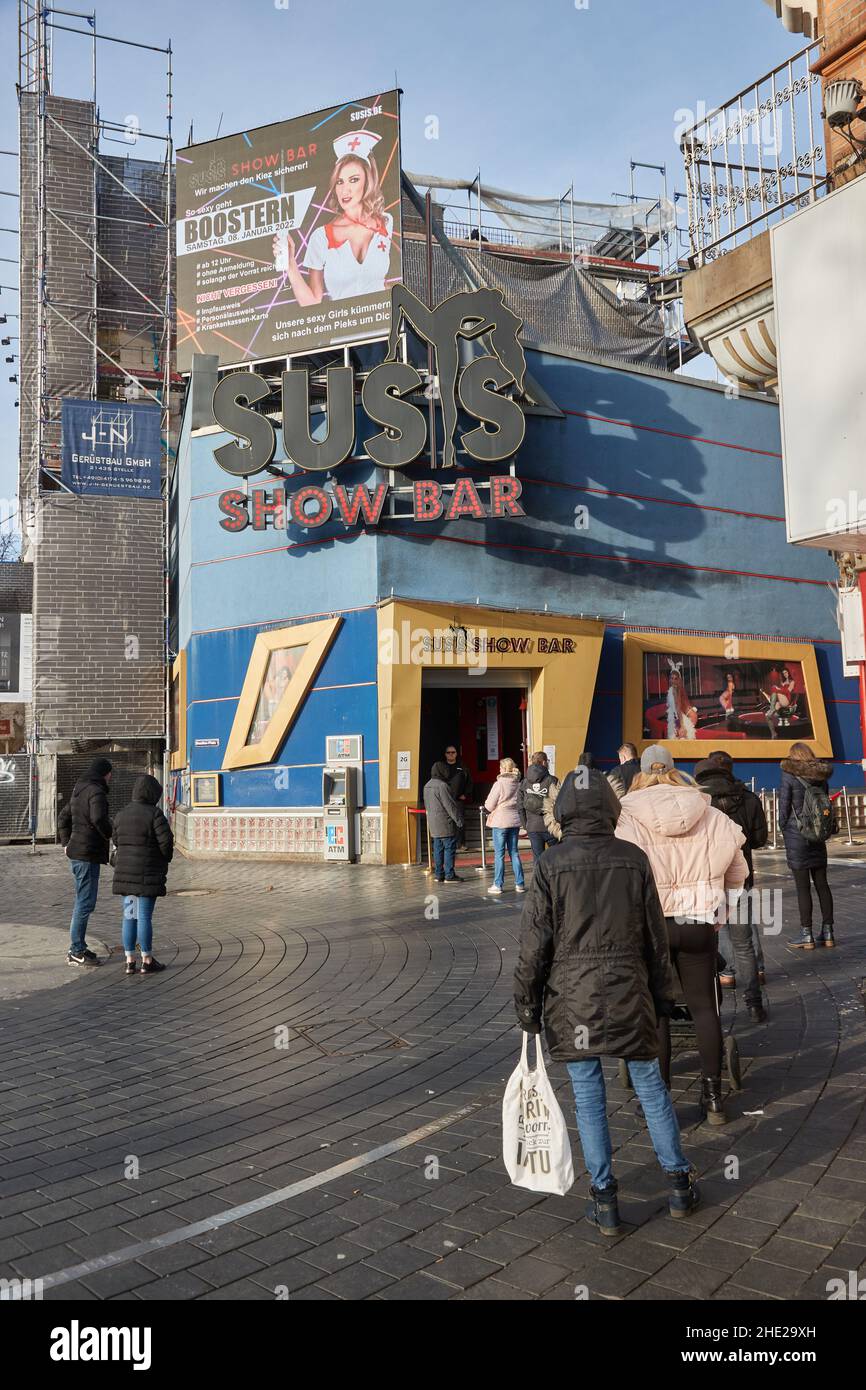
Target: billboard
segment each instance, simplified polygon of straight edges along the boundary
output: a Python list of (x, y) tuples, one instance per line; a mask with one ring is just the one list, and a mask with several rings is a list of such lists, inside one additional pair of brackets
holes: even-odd
[(866, 298), (866, 260), (863, 255), (863, 227), (866, 220), (866, 180), (858, 177), (772, 228), (770, 232), (776, 326), (787, 540), (840, 552), (866, 549), (866, 493), (863, 476), (863, 441), (866, 436), (866, 377), (863, 370), (862, 343)]
[(0, 612), (0, 700), (3, 704), (16, 702), (29, 703), (32, 697), (32, 615), (15, 612)]
[(623, 737), (641, 749), (657, 742), (667, 745), (674, 757), (697, 761), (719, 748), (736, 758), (787, 757), (794, 742), (807, 741), (817, 756), (834, 756), (814, 649), (811, 644), (751, 640), (734, 634), (724, 637), (695, 637), (674, 633), (625, 633)]
[(399, 92), (390, 91), (177, 151), (177, 370), (189, 371), (194, 353), (216, 354), (221, 365), (235, 365), (387, 336), (390, 325), (390, 289), (402, 276), (400, 196)]
[(61, 481), (76, 494), (159, 498), (162, 448), (161, 435), (161, 407), (154, 403), (144, 403), (62, 399), (62, 454)]

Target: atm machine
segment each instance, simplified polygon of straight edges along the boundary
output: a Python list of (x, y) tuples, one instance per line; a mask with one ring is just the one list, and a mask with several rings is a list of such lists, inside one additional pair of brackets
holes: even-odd
[(361, 736), (329, 736), (326, 740), (327, 764), (323, 767), (322, 794), (324, 833), (324, 859), (328, 862), (354, 862), (356, 858), (356, 814), (359, 809), (362, 793), (361, 773), (363, 761)]

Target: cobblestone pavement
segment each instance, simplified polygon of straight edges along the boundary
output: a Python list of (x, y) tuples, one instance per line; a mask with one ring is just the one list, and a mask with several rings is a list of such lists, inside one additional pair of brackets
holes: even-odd
[[(702, 1174), (703, 1207), (691, 1220), (674, 1223), (635, 1100), (607, 1066), (625, 1236), (605, 1244), (582, 1218), (588, 1181), (582, 1171), (568, 1197), (542, 1197), (510, 1186), (500, 1158), (500, 1097), (520, 1047), (510, 999), (522, 901), (512, 893), (492, 901), (481, 874), (440, 888), (438, 921), (424, 905), (429, 883), (418, 870), (179, 862), (155, 917), (156, 951), (169, 967), (161, 977), (124, 977), (119, 951), (97, 970), (72, 971), (68, 985), (0, 1002), (0, 1276), (44, 1277), (46, 1299), (575, 1299), (825, 1299), (828, 1279), (866, 1274), (866, 1018), (857, 988), (866, 968), (862, 902), (866, 865), (856, 852), (833, 864), (839, 950), (792, 956), (779, 935), (766, 938), (770, 1023), (751, 1026), (737, 996), (726, 996), (724, 1022), (739, 1040), (745, 1088), (729, 1102), (730, 1124), (717, 1130), (698, 1123), (696, 1057), (686, 1053), (675, 1062), (674, 1091), (688, 1155)], [(71, 883), (59, 849), (0, 848), (0, 920), (56, 930), (58, 953), (65, 951)], [(90, 931), (96, 939), (119, 942), (119, 905), (106, 882)], [(757, 862), (764, 887), (788, 886), (780, 857), (763, 853)], [(574, 1124), (563, 1067), (552, 1071), (569, 1123)], [(787, 924), (796, 905), (792, 889), (784, 894)]]

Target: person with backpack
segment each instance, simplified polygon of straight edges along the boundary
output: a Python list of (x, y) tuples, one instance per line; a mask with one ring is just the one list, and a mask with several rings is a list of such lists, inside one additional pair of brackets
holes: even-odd
[(546, 753), (542, 751), (532, 754), (530, 765), (526, 775), (519, 784), (517, 795), (517, 806), (521, 828), (527, 833), (535, 864), (547, 847), (556, 842), (545, 826), (544, 813), (545, 797), (556, 796), (559, 789), (559, 781), (549, 772), (549, 761)]
[[(709, 796), (691, 777), (675, 768), (671, 754), (663, 745), (650, 745), (641, 756), (641, 771), (622, 803), (615, 834), (641, 847), (650, 861), (663, 910), (673, 965), (678, 973), (694, 1024), (702, 1074), (702, 1107), (710, 1125), (726, 1124), (721, 1085), (722, 1037), (717, 994), (717, 927), (725, 921), (728, 905), (737, 898), (749, 873), (741, 848), (745, 834), (729, 817), (712, 807)], [(660, 1066), (665, 1082), (670, 1085), (671, 1042), (668, 1017), (659, 1019)]]
[(494, 882), (487, 890), (490, 895), (501, 895), (504, 887), (505, 862), (506, 852), (510, 858), (515, 879), (515, 892), (522, 895), (525, 891), (524, 875), (518, 847), (520, 820), (517, 803), (520, 775), (516, 765), (510, 757), (500, 760), (500, 772), (484, 805), (488, 813), (488, 826), (492, 829), (494, 850)]
[[(744, 886), (747, 895), (754, 885), (752, 850), (766, 846), (768, 835), (766, 817), (759, 797), (733, 775), (733, 761), (728, 753), (718, 750), (694, 766), (694, 778), (700, 788), (710, 794), (712, 806), (726, 815), (741, 829), (745, 837), (742, 852), (748, 867), (748, 876)], [(738, 906), (731, 921), (720, 928), (718, 947), (726, 963), (719, 976), (721, 986), (732, 989), (736, 982), (736, 972), (728, 967), (735, 959), (747, 1009), (753, 1022), (759, 1023), (767, 1021), (761, 993), (760, 972), (763, 958), (759, 964), (760, 922), (755, 920), (752, 897), (747, 896)]]
[(109, 816), (109, 786), (113, 771), (111, 762), (103, 757), (93, 760), (83, 778), (76, 782), (69, 802), (61, 811), (58, 818), (58, 830), (60, 841), (69, 860), (75, 884), (75, 897), (70, 929), (70, 944), (66, 962), (81, 967), (94, 967), (100, 964), (96, 953), (86, 948), (86, 932), (89, 919), (96, 907), (101, 867), (109, 862), (112, 825)]
[(563, 838), (539, 858), (523, 912), (513, 997), (520, 1027), (538, 1035), (543, 1026), (552, 1059), (566, 1062), (573, 1088), (580, 1141), (591, 1184), (586, 1219), (608, 1238), (621, 1233), (601, 1058), (624, 1059), (647, 1124), (656, 1157), (668, 1178), (670, 1215), (686, 1218), (700, 1203), (695, 1174), (683, 1152), (676, 1112), (659, 1068), (658, 1018), (673, 1013), (675, 997), (664, 919), (650, 864), (643, 850), (614, 834), (621, 805), (604, 774), (582, 765), (565, 777), (554, 808)]
[(152, 954), (152, 919), (157, 898), (166, 895), (168, 866), (173, 856), (173, 833), (158, 804), (163, 788), (156, 778), (142, 774), (134, 783), (131, 802), (119, 812), (114, 823), (113, 838), (116, 849), (112, 894), (123, 896), (122, 942), (126, 957), (126, 975), (136, 974), (136, 943), (141, 954), (141, 974), (146, 975), (161, 972), (165, 967)]
[(833, 900), (828, 881), (826, 840), (836, 831), (836, 815), (830, 798), (828, 782), (833, 770), (832, 763), (817, 759), (808, 744), (797, 742), (792, 745), (788, 758), (782, 760), (778, 818), (785, 844), (786, 861), (792, 873), (796, 887), (801, 928), (799, 936), (786, 942), (791, 951), (816, 949), (812, 930), (813, 910), (811, 886), (814, 882), (822, 915), (819, 943), (826, 948), (835, 948)]

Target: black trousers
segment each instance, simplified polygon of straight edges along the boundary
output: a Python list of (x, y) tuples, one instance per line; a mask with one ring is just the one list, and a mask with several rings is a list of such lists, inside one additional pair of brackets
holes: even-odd
[(833, 900), (828, 881), (826, 866), (811, 868), (791, 868), (796, 888), (801, 926), (811, 930), (813, 907), (810, 878), (814, 883), (818, 898), (822, 916), (822, 924), (832, 925), (834, 911)]
[[(703, 1076), (718, 1077), (721, 1073), (723, 1049), (716, 978), (717, 950), (717, 932), (711, 924), (694, 922), (679, 923), (673, 918), (665, 918), (672, 963), (679, 976), (685, 1000), (693, 1019)], [(670, 1087), (671, 1044), (669, 1019), (663, 1017), (658, 1024), (659, 1063), (664, 1080)]]

